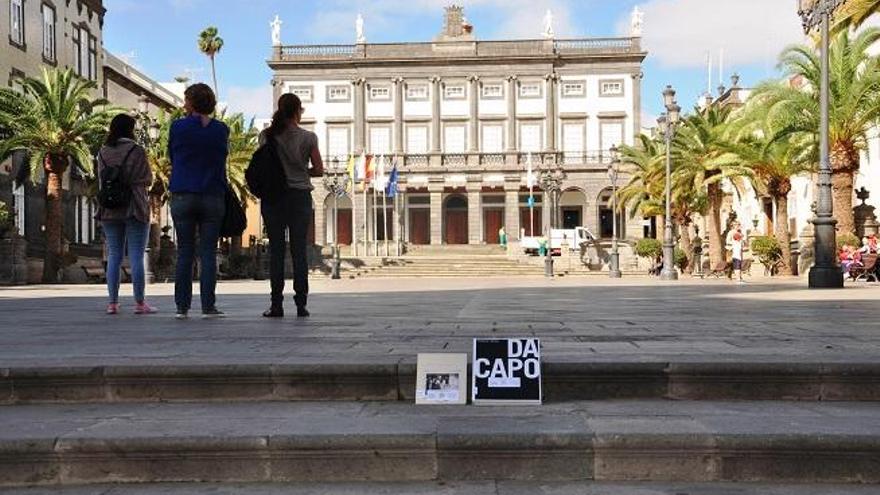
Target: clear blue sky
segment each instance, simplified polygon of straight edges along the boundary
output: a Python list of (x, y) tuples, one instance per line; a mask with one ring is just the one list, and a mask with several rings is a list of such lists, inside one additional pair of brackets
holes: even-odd
[[(283, 40), (286, 44), (315, 43), (353, 43), (355, 18), (359, 11), (364, 15), (368, 42), (428, 41), (440, 30), (445, 0), (105, 0), (107, 12), (104, 34), (105, 46), (162, 82), (191, 70), (195, 79), (210, 80), (209, 62), (197, 51), (196, 38), (202, 27), (216, 25), (226, 43), (217, 60), (221, 100), (228, 100), (233, 109), (263, 117), (269, 113), (269, 82), (271, 74), (265, 62), (271, 50), (269, 22), (277, 12), (283, 20)], [(660, 112), (660, 93), (667, 83), (677, 87), (681, 105), (689, 109), (707, 86), (706, 52), (714, 54), (713, 87), (718, 86), (718, 57), (723, 48), (725, 55), (725, 84), (734, 70), (741, 74), (745, 86), (776, 75), (775, 60), (780, 48), (803, 39), (792, 0), (464, 0), (466, 14), (479, 39), (539, 38), (545, 10), (552, 9), (558, 37), (613, 36), (629, 33), (630, 11), (638, 4), (645, 12), (645, 45), (650, 53), (644, 67), (643, 105), (646, 116), (651, 119)]]

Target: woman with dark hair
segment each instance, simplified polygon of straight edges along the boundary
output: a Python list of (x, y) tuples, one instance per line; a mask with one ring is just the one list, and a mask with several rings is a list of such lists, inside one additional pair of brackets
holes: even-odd
[(97, 156), (97, 175), (99, 179), (99, 201), (96, 219), (100, 221), (104, 234), (107, 252), (106, 277), (109, 295), (107, 314), (114, 315), (119, 311), (118, 299), (120, 280), (120, 269), (126, 245), (130, 264), (136, 314), (151, 314), (156, 312), (155, 308), (145, 302), (145, 274), (144, 257), (150, 226), (148, 189), (152, 183), (153, 177), (144, 149), (134, 142), (135, 119), (128, 114), (119, 114), (111, 120), (107, 139)]
[(169, 189), (171, 193), (171, 211), (177, 239), (177, 258), (175, 286), (176, 319), (187, 319), (192, 300), (192, 279), (196, 237), (199, 241), (201, 310), (203, 318), (214, 318), (226, 316), (216, 308), (216, 251), (220, 230), (225, 212), (226, 170), (229, 130), (225, 124), (211, 117), (216, 108), (216, 97), (208, 85), (198, 83), (187, 88), (184, 95), (186, 116), (172, 123), (169, 138), (169, 155), (172, 166)]
[(299, 126), (304, 109), (298, 95), (284, 94), (280, 98), (270, 127), (261, 133), (259, 143), (263, 144), (272, 138), (286, 177), (286, 190), (281, 198), (273, 202), (261, 201), (261, 212), (268, 232), (270, 252), (271, 306), (262, 316), (271, 317), (284, 317), (283, 302), (286, 235), (289, 231), (291, 257), (293, 262), (294, 296), (298, 317), (308, 317), (309, 313), (306, 308), (309, 288), (308, 283), (307, 234), (312, 217), (311, 177), (323, 176), (323, 162), (318, 146), (317, 135)]

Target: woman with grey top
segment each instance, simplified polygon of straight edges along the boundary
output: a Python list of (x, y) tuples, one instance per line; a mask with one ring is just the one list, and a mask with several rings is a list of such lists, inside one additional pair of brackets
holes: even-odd
[(151, 314), (157, 312), (155, 308), (145, 302), (145, 272), (144, 257), (150, 226), (148, 187), (152, 184), (153, 176), (144, 149), (134, 141), (135, 118), (125, 114), (121, 114), (112, 119), (105, 144), (98, 153), (97, 177), (103, 177), (105, 168), (121, 167), (121, 186), (130, 192), (127, 203), (115, 208), (105, 208), (99, 204), (96, 219), (101, 222), (108, 254), (106, 272), (109, 300), (106, 313), (113, 316), (119, 312), (119, 301), (120, 269), (126, 246), (130, 265), (135, 304), (134, 314)]
[(322, 177), (323, 165), (316, 134), (299, 126), (304, 110), (300, 98), (293, 94), (284, 94), (280, 98), (270, 127), (260, 134), (260, 145), (274, 138), (275, 147), (286, 177), (286, 189), (281, 198), (273, 202), (261, 201), (261, 211), (269, 238), (270, 260), (271, 306), (262, 316), (272, 318), (283, 317), (284, 272), (286, 239), (285, 233), (289, 232), (290, 248), (293, 263), (294, 297), (298, 317), (308, 317), (309, 313), (306, 308), (308, 295), (307, 233), (312, 219), (312, 177)]

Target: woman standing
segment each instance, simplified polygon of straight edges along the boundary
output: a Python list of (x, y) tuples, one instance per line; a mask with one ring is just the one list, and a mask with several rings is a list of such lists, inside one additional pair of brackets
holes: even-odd
[(312, 217), (311, 177), (323, 176), (323, 165), (316, 134), (299, 126), (304, 109), (298, 96), (291, 94), (283, 94), (278, 101), (278, 109), (273, 116), (272, 125), (259, 136), (261, 144), (272, 138), (286, 177), (287, 189), (281, 198), (273, 202), (261, 201), (261, 211), (269, 238), (270, 255), (271, 306), (262, 316), (271, 317), (284, 317), (283, 305), (285, 251), (286, 235), (289, 231), (290, 249), (293, 263), (294, 297), (298, 317), (307, 317), (310, 313), (306, 310), (308, 290), (307, 233)]
[(126, 244), (130, 264), (136, 314), (151, 314), (156, 312), (155, 308), (145, 302), (145, 276), (144, 255), (150, 227), (148, 188), (152, 183), (153, 178), (144, 149), (134, 142), (135, 118), (121, 113), (112, 119), (105, 144), (98, 153), (99, 198), (96, 219), (100, 221), (104, 233), (107, 256), (106, 276), (109, 295), (109, 302), (106, 313), (112, 315), (118, 314), (119, 308), (118, 298), (120, 281), (120, 270)]
[(211, 117), (216, 108), (216, 98), (213, 91), (207, 85), (199, 83), (191, 86), (185, 90), (185, 109), (187, 116), (172, 123), (169, 138), (169, 154), (172, 165), (170, 185), (171, 199), (171, 211), (177, 238), (177, 258), (175, 288), (176, 318), (186, 319), (192, 303), (192, 278), (196, 236), (198, 233), (200, 264), (200, 297), (203, 318), (214, 318), (226, 316), (216, 308), (216, 251), (221, 227), (225, 212), (226, 170), (229, 130), (225, 124)]

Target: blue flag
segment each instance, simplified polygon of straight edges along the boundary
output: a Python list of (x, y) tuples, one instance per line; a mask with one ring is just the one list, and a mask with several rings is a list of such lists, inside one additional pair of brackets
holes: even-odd
[(396, 161), (395, 161), (386, 186), (386, 196), (393, 199), (396, 195), (398, 186), (398, 175), (399, 175)]
[(530, 195), (528, 198), (528, 207), (534, 207), (535, 203), (535, 199), (534, 196)]

